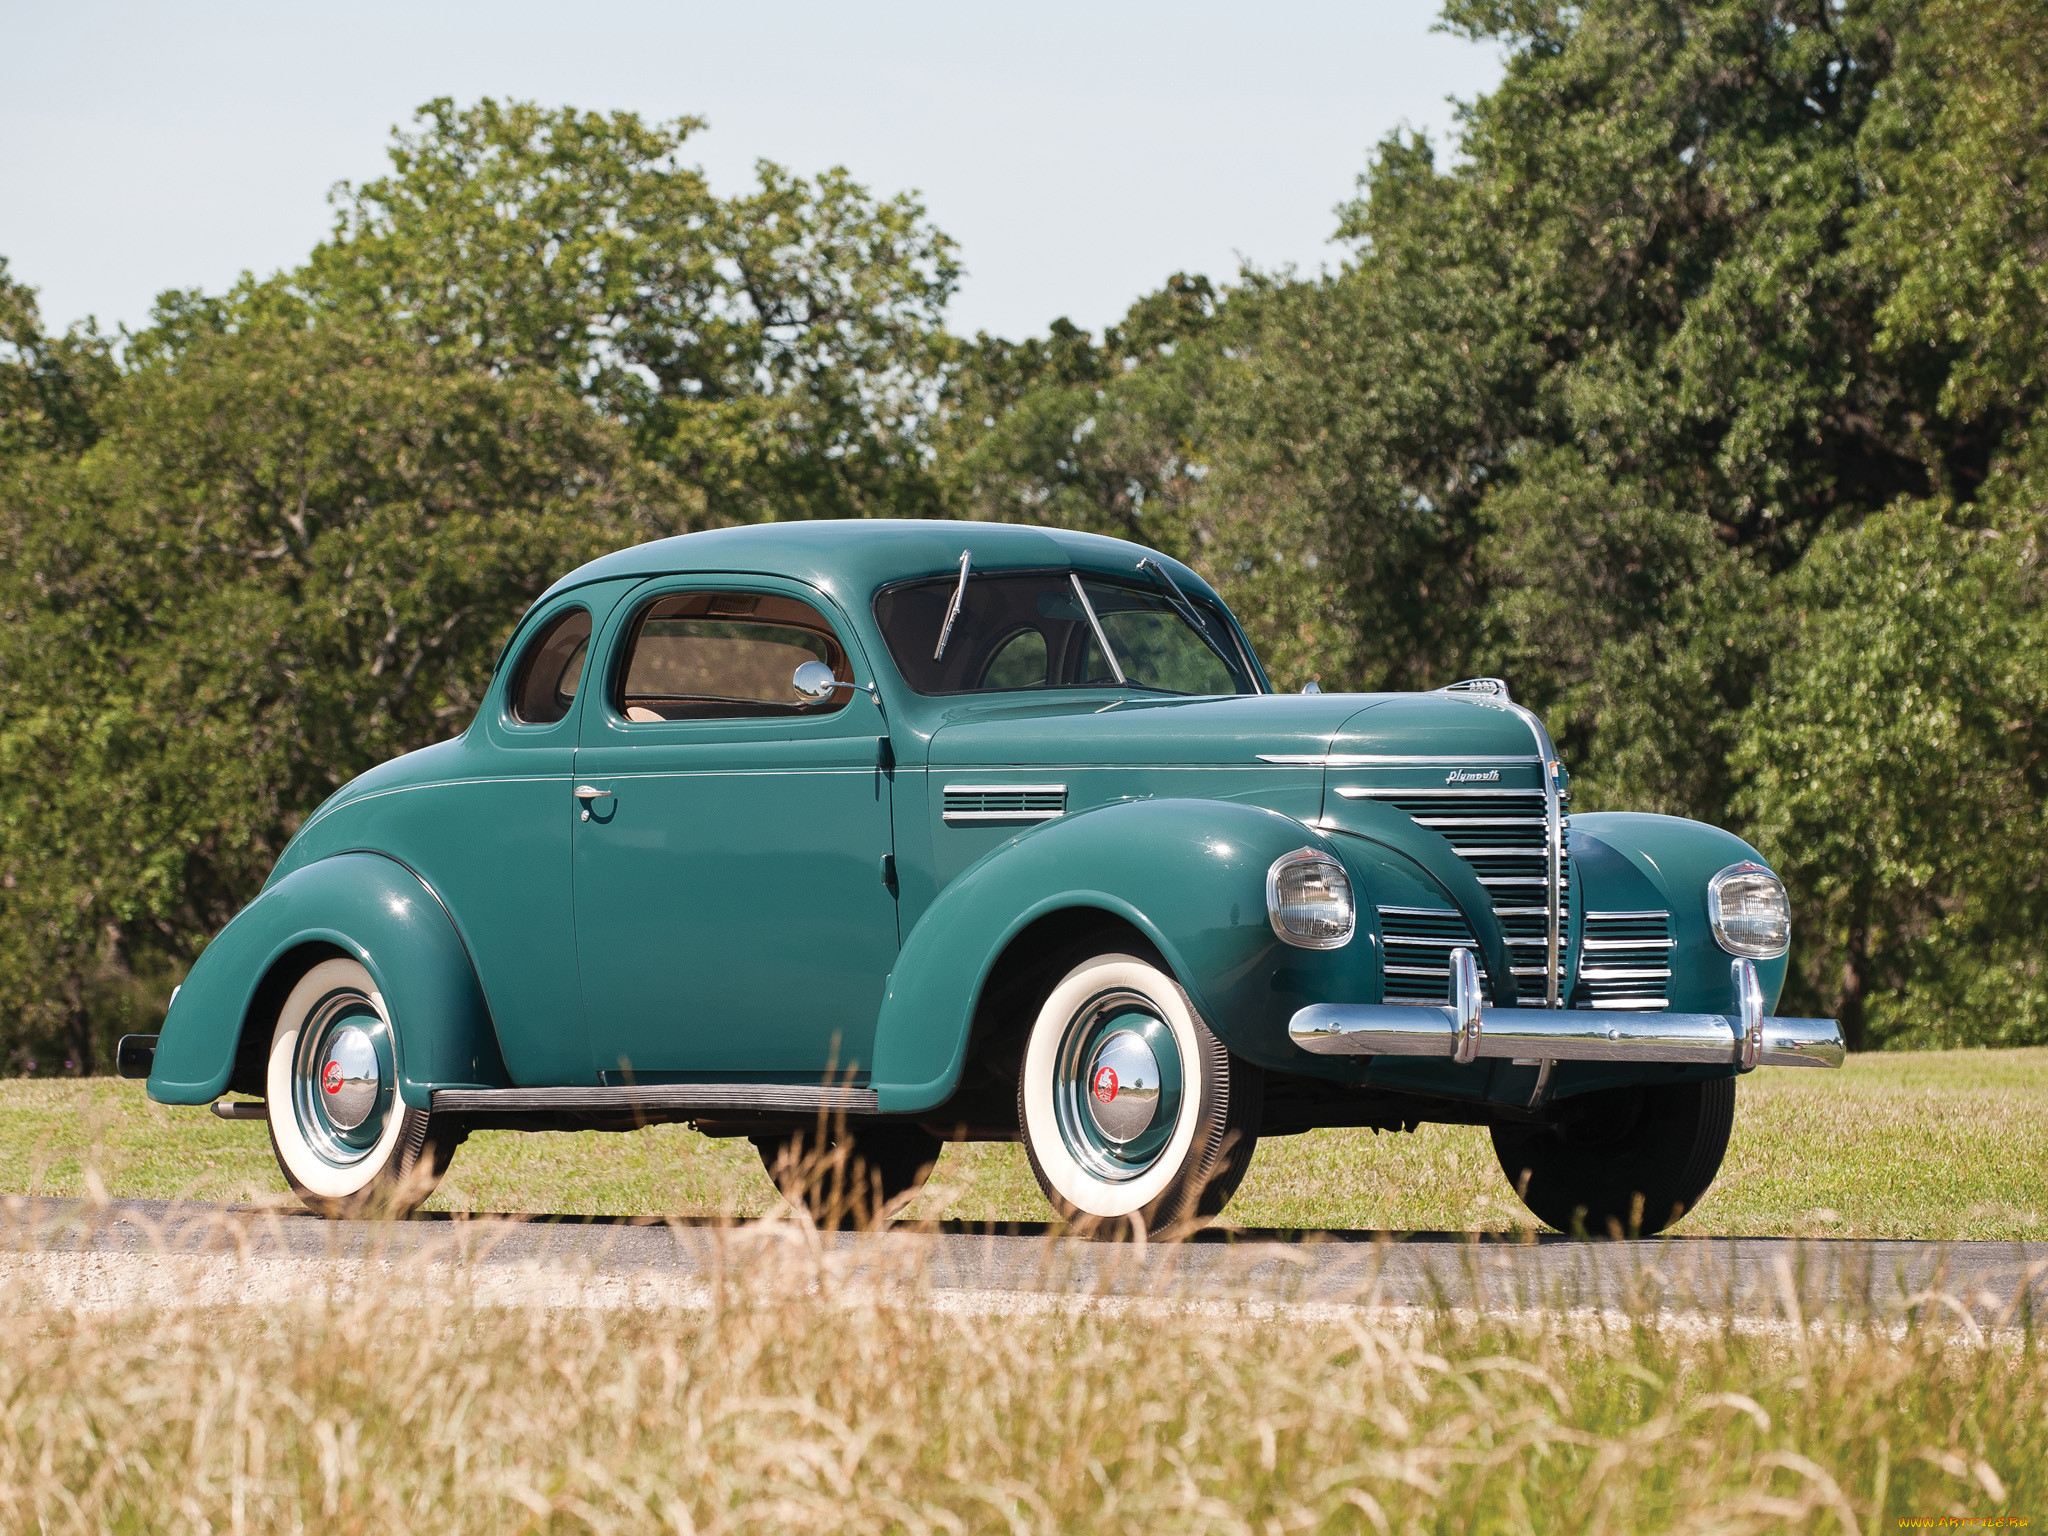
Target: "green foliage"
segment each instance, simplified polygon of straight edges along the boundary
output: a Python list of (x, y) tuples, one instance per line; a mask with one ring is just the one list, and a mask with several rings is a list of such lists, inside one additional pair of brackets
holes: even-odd
[(44, 334), (33, 292), (9, 278), (7, 259), (0, 255), (0, 473), (14, 460), (29, 452), (77, 452), (90, 445), (97, 432), (96, 412), (115, 379), (115, 367), (106, 343), (89, 324), (61, 338)]
[(0, 1007), (16, 1057), (92, 1065), (104, 1058), (104, 1032), (152, 995), (253, 892), (302, 817), (345, 779), (390, 756), (450, 735), (465, 725), (512, 620), (556, 574), (605, 549), (687, 527), (698, 503), (634, 455), (626, 432), (598, 417), (549, 377), (496, 378), (400, 343), (327, 325), (211, 334), (126, 376), (88, 453), (31, 464), (0, 511)]
[(699, 119), (650, 126), (630, 112), (607, 116), (485, 99), (464, 110), (445, 99), (427, 105), (391, 150), (392, 175), (340, 190), (337, 229), (292, 283), (317, 308), (376, 322), (502, 375), (532, 369), (554, 374), (605, 412), (634, 425), (644, 448), (703, 488), (716, 515), (743, 519), (895, 513), (924, 494), (920, 441), (949, 349), (940, 314), (958, 276), (952, 246), (908, 196), (878, 201), (840, 169), (808, 180), (764, 160), (753, 192), (721, 200), (679, 155)]
[(2048, 646), (2040, 523), (2020, 532), (1955, 527), (1926, 509), (1901, 509), (1819, 542), (1789, 584), (1795, 624), (1750, 712), (1732, 762), (1744, 781), (1736, 804), (1764, 851), (1795, 876), (1808, 925), (1802, 949), (1816, 992), (1834, 996), (1853, 1044), (1870, 1034), (1914, 1044), (2038, 1040), (2048, 1033), (2048, 973), (2037, 938), (2048, 926)]

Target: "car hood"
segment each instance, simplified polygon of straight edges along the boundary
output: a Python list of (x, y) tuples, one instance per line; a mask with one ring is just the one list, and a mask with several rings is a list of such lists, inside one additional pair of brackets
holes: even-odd
[(1199, 698), (1141, 698), (1108, 700), (983, 698), (950, 708), (931, 742), (929, 760), (934, 767), (1099, 764), (1253, 765), (1262, 761), (1318, 764), (1329, 755), (1429, 755), (1432, 759), (1536, 755), (1535, 739), (1519, 713), (1459, 696), (1435, 694), (1311, 694)]

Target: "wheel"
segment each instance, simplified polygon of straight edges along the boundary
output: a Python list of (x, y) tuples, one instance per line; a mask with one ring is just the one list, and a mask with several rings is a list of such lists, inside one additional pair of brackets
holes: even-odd
[(266, 1071), (268, 1122), (273, 1150), (291, 1188), (312, 1212), (331, 1219), (408, 1214), (428, 1197), (446, 1168), (456, 1137), (436, 1137), (428, 1112), (408, 1107), (398, 1098), (394, 1038), (385, 1004), (367, 970), (355, 960), (335, 958), (320, 962), (303, 976), (288, 995), (275, 1025)]
[(1110, 951), (1082, 957), (1051, 986), (1031, 1027), (1018, 1080), (1019, 1119), (1032, 1170), (1057, 1213), (1089, 1236), (1117, 1237), (1134, 1224), (1144, 1233), (1164, 1233), (1220, 1212), (1241, 1181), (1257, 1143), (1264, 1079), (1258, 1067), (1234, 1057), (1200, 1018), (1187, 996), (1155, 956)]
[(866, 1225), (887, 1217), (903, 1200), (923, 1186), (945, 1143), (915, 1123), (833, 1127), (822, 1138), (816, 1127), (751, 1138), (772, 1181), (790, 1202), (805, 1209), (819, 1226)]
[(1567, 1102), (1568, 1117), (1555, 1126), (1495, 1126), (1491, 1136), (1502, 1169), (1530, 1212), (1562, 1233), (1654, 1236), (1695, 1206), (1712, 1183), (1726, 1152), (1733, 1123), (1735, 1083), (1731, 1077), (1705, 1082), (1608, 1091)]

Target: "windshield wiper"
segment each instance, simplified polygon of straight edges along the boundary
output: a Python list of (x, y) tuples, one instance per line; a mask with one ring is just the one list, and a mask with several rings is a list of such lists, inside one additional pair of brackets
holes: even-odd
[(1150, 568), (1166, 586), (1183, 617), (1187, 619), (1198, 635), (1223, 662), (1234, 678), (1238, 673), (1239, 665), (1212, 633), (1207, 619), (1185, 595), (1162, 563), (1148, 556), (1139, 561), (1137, 567), (1141, 572)]
[(941, 633), (933, 658), (935, 662), (942, 659), (955, 624), (962, 608), (965, 590), (971, 567), (971, 553), (964, 549), (960, 557), (958, 581), (946, 614)]

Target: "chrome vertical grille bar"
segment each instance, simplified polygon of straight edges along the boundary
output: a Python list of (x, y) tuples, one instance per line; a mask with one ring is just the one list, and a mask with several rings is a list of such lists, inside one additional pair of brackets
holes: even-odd
[(1544, 775), (1548, 878), (1547, 885), (1547, 980), (1546, 1003), (1550, 1009), (1560, 1008), (1561, 946), (1562, 870), (1563, 843), (1559, 786), (1560, 765), (1553, 757), (1544, 762)]

